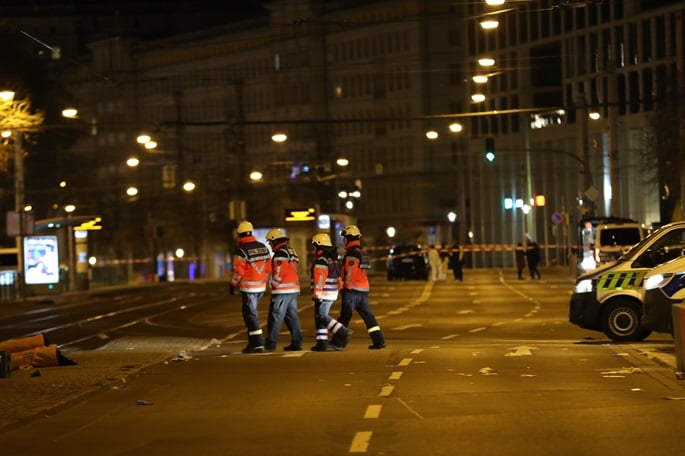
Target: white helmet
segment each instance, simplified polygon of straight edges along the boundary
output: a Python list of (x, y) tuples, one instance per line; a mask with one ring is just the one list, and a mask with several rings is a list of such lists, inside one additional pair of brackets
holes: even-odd
[(237, 230), (238, 234), (247, 234), (251, 233), (254, 229), (253, 230), (253, 225), (248, 221), (246, 220), (242, 220), (238, 225)]
[(313, 236), (312, 240), (312, 244), (317, 246), (328, 247), (332, 247), (332, 243), (330, 238), (328, 234), (324, 233), (318, 233)]
[(265, 238), (268, 242), (272, 242), (277, 240), (280, 239), (288, 239), (286, 235), (282, 230), (278, 228), (273, 228), (275, 229), (272, 229), (266, 234)]
[(361, 237), (361, 233), (359, 229), (356, 225), (347, 225), (343, 230), (341, 233), (342, 236)]

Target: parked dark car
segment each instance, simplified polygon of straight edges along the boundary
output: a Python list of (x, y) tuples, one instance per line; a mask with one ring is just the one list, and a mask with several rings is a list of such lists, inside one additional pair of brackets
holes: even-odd
[(389, 250), (388, 259), (387, 276), (388, 280), (407, 279), (411, 279), (428, 280), (430, 268), (427, 254), (421, 246), (417, 245), (408, 245), (406, 246), (398, 246), (394, 247)]

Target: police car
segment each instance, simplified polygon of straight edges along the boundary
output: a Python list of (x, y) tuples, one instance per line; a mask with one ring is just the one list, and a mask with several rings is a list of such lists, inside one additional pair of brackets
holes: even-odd
[(652, 332), (641, 324), (644, 293), (643, 281), (649, 270), (668, 261), (681, 256), (685, 253), (685, 222), (676, 222), (659, 228), (630, 249), (615, 261), (603, 265), (578, 277), (570, 302), (569, 321), (582, 328), (604, 332), (606, 336), (615, 341), (638, 341), (647, 337)]
[(644, 301), (642, 319), (643, 326), (650, 330), (663, 333), (673, 334), (672, 305), (682, 303), (685, 298), (685, 257), (681, 257), (665, 263), (653, 269), (645, 276), (644, 285)]

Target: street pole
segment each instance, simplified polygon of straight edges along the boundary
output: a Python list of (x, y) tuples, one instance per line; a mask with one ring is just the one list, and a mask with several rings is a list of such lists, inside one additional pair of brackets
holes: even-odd
[(25, 175), (24, 162), (23, 137), (21, 132), (15, 130), (13, 133), (15, 175), (14, 176), (15, 198), (15, 211), (18, 217), (19, 223), (19, 233), (16, 238), (17, 258), (17, 272), (19, 297), (23, 299), (25, 295), (24, 276), (24, 265), (23, 238), (26, 228), (24, 207), (25, 205), (24, 188), (25, 188), (24, 179)]
[[(532, 187), (532, 165), (530, 141), (531, 141), (530, 134), (530, 119), (529, 114), (523, 113), (521, 116), (523, 123), (522, 127), (524, 136), (524, 144), (526, 173), (526, 192), (524, 200), (524, 205), (529, 204), (533, 194)], [(532, 233), (531, 238), (536, 241), (535, 216), (531, 217), (530, 232)], [(527, 214), (524, 213), (524, 230), (527, 231), (528, 227), (527, 221), (529, 214), (533, 214), (532, 210)], [(524, 231), (524, 238), (526, 234)]]
[(612, 46), (609, 51), (609, 57), (608, 61), (609, 69), (607, 77), (608, 93), (609, 141), (609, 165), (611, 193), (610, 198), (610, 216), (621, 216), (620, 198), (619, 161), (618, 136), (618, 96), (616, 76), (616, 66), (615, 51)]

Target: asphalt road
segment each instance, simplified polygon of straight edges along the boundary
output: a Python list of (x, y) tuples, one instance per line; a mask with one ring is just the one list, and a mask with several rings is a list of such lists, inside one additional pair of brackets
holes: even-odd
[[(0, 379), (0, 409), (14, 413), (0, 420), (0, 446), (3, 454), (112, 455), (165, 454), (251, 455), (256, 454), (303, 455), (369, 454), (374, 455), (526, 455), (683, 454), (682, 419), (685, 415), (685, 384), (674, 377), (672, 338), (657, 334), (640, 343), (615, 344), (599, 333), (582, 330), (567, 323), (571, 279), (561, 271), (544, 271), (542, 281), (515, 281), (515, 273), (494, 271), (466, 271), (465, 283), (387, 282), (381, 278), (373, 280), (371, 301), (389, 346), (381, 351), (368, 351), (369, 339), (358, 316), (353, 321), (354, 336), (346, 351), (319, 353), (308, 351), (241, 355), (245, 340), (238, 297), (227, 296), (225, 284), (186, 284), (68, 299), (48, 305), (34, 303), (19, 320), (16, 311), (0, 310), (0, 329), (15, 334), (49, 330), (49, 334), (78, 365), (40, 369), (40, 376), (31, 377), (31, 371), (15, 371), (10, 379)], [(306, 339), (314, 345), (313, 310), (308, 296), (302, 295), (300, 314)], [(50, 399), (40, 408), (32, 404), (46, 396)], [(289, 342), (287, 333), (282, 333), (279, 349)]]

